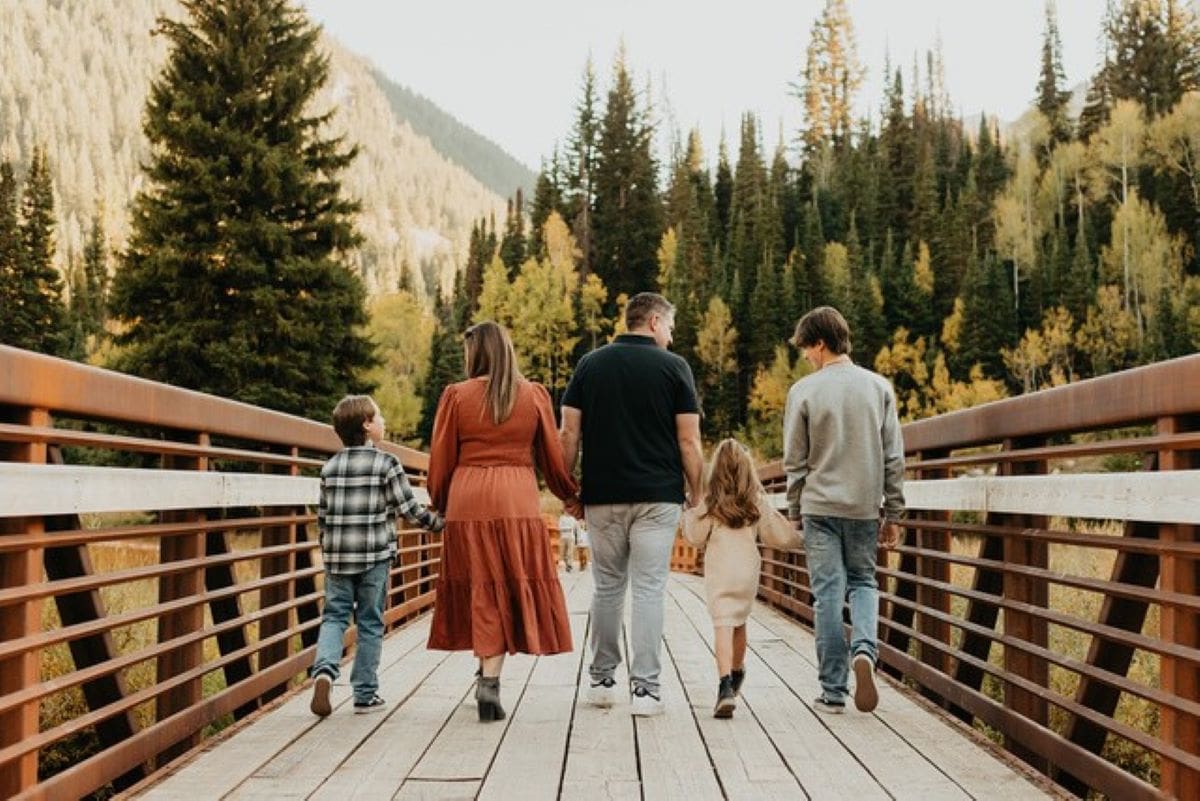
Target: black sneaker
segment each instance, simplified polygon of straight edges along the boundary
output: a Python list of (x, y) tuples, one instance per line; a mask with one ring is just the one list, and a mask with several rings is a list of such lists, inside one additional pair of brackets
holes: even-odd
[(843, 714), (845, 710), (845, 702), (841, 700), (832, 700), (828, 699), (823, 696), (818, 696), (813, 702), (813, 708), (817, 711), (826, 714)]
[(742, 669), (735, 669), (731, 670), (730, 675), (732, 689), (735, 694), (739, 693), (745, 678), (746, 671), (743, 667)]
[(636, 716), (655, 716), (663, 713), (665, 708), (660, 696), (653, 693), (645, 687), (636, 687), (633, 692), (631, 702), (631, 715)]
[(353, 705), (355, 714), (368, 714), (382, 711), (386, 706), (386, 702), (377, 694), (372, 696), (369, 700), (362, 702), (356, 700)]
[(714, 710), (714, 718), (723, 719), (727, 719), (732, 718), (736, 705), (736, 696), (732, 684), (731, 676), (727, 675), (720, 678), (717, 701)]

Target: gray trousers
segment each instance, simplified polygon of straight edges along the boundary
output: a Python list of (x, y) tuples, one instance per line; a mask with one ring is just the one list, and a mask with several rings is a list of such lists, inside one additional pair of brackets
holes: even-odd
[(634, 688), (642, 687), (658, 696), (665, 592), (669, 573), (670, 558), (682, 506), (672, 503), (634, 503), (625, 504), (589, 505), (585, 510), (593, 558), (592, 571), (595, 586), (591, 609), (591, 636), (592, 660), (589, 671), (593, 680), (610, 678), (621, 661), (620, 643), (626, 586), (632, 587), (632, 609), (630, 633), (630, 680)]

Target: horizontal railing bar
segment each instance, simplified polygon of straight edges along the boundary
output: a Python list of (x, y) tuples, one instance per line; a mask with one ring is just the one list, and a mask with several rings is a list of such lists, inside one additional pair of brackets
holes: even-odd
[(93, 620), (0, 642), (0, 661), (33, 650), (38, 650), (84, 637), (103, 633), (172, 613), (189, 609), (216, 601), (251, 593), (266, 588), (286, 584), (303, 578), (314, 577), (323, 573), (322, 567), (311, 567), (291, 573), (274, 574), (248, 583), (235, 584), (231, 586), (115, 615), (109, 615)]
[(1054, 706), (1088, 721), (1114, 734), (1157, 754), (1181, 763), (1192, 769), (1200, 769), (1200, 757), (1173, 744), (1154, 737), (1112, 718), (1108, 718), (1093, 710), (1048, 688), (1015, 674), (996, 667), (989, 662), (956, 650), (936, 639), (890, 619), (880, 617), (880, 622), (888, 628), (904, 635), (947, 656), (952, 656), (1008, 684), (1028, 692)]
[[(195, 680), (266, 648), (281, 642), (286, 642), (297, 633), (319, 625), (320, 620), (312, 620), (295, 629), (279, 632), (267, 638), (245, 646), (210, 662), (189, 669), (170, 678), (127, 695), (100, 708), (81, 715), (19, 743), (12, 744), (0, 750), (0, 765), (83, 730), (114, 715), (128, 711), (171, 690)], [(315, 650), (315, 646), (310, 646), (307, 650)]]
[(1200, 542), (1167, 542), (1139, 537), (1132, 537), (1121, 534), (1097, 534), (1031, 527), (1008, 527), (999, 525), (973, 524), (917, 518), (906, 518), (902, 524), (905, 529), (938, 531), (979, 536), (993, 536), (1007, 538), (1033, 539), (1083, 548), (1100, 548), (1124, 552), (1179, 556), (1190, 558), (1200, 558)]
[[(953, 584), (902, 572), (881, 566), (878, 570), (881, 575), (948, 593), (964, 599), (993, 605), (1005, 609), (1025, 614), (1058, 625), (1161, 656), (1184, 660), (1200, 665), (1200, 650), (1156, 638), (1147, 637), (1139, 632), (1132, 632), (1052, 610), (961, 587)], [(806, 568), (763, 558), (763, 564), (808, 575)], [(793, 589), (809, 593), (811, 587), (772, 573), (772, 579), (786, 584)]]
[[(879, 597), (914, 611), (923, 616), (935, 619), (961, 630), (968, 631), (1009, 648), (1041, 659), (1081, 676), (1086, 676), (1118, 690), (1189, 715), (1200, 717), (1200, 703), (1171, 694), (1069, 656), (1061, 654), (1009, 634), (976, 624), (885, 591), (880, 590)], [(950, 646), (952, 654), (965, 653), (958, 649)]]
[(158, 440), (59, 428), (24, 426), (0, 423), (0, 441), (53, 444), (78, 447), (90, 447), (127, 452), (152, 453), (162, 455), (247, 461), (276, 465), (307, 467), (320, 467), (324, 460), (294, 456), (279, 453), (200, 445), (169, 440)]
[(101, 574), (49, 582), (37, 585), (0, 589), (0, 606), (26, 601), (39, 599), (136, 581), (151, 579), (218, 565), (228, 564), (272, 556), (285, 556), (290, 553), (309, 550), (313, 547), (311, 542), (291, 543), (248, 551), (237, 551), (217, 556), (206, 556), (183, 560), (161, 562), (146, 566)]
[(951, 554), (944, 551), (902, 545), (891, 549), (897, 553), (908, 554), (944, 562), (1044, 580), (1050, 584), (1141, 601), (1145, 601), (1200, 612), (1200, 596), (1196, 596), (1134, 585), (1070, 575), (1045, 568), (1018, 565), (1000, 560), (993, 560)]
[[(13, 707), (63, 691), (103, 676), (161, 656), (187, 645), (206, 640), (232, 630), (252, 624), (272, 615), (289, 612), (301, 605), (321, 599), (323, 593), (315, 592), (307, 595), (285, 601), (195, 632), (191, 632), (134, 652), (121, 655), (81, 670), (75, 670), (9, 694), (0, 698), (0, 713), (6, 712)], [(293, 635), (312, 627), (313, 620), (288, 629)]]
[(1013, 462), (1040, 462), (1084, 456), (1137, 452), (1154, 452), (1166, 450), (1188, 450), (1200, 448), (1200, 434), (1194, 433), (1160, 435), (1085, 443), (1077, 443), (1021, 449), (1000, 450), (906, 462), (906, 470), (927, 470)]
[[(94, 529), (74, 529), (25, 535), (6, 535), (0, 538), (0, 553), (20, 552), (34, 548), (55, 548), (94, 544), (117, 543), (125, 540), (170, 537), (188, 534), (262, 529), (292, 525), (305, 525), (317, 522), (316, 513), (235, 518), (165, 523), (153, 523)], [(311, 543), (315, 547), (319, 547), (315, 540)]]

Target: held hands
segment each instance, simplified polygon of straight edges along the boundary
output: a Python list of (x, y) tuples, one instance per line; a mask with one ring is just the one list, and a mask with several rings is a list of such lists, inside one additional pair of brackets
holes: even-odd
[(886, 549), (892, 549), (899, 545), (902, 534), (902, 529), (895, 521), (884, 520), (880, 522), (879, 535), (879, 547)]
[(564, 501), (564, 507), (565, 511), (577, 520), (583, 520), (585, 517), (584, 506), (578, 496), (574, 496)]

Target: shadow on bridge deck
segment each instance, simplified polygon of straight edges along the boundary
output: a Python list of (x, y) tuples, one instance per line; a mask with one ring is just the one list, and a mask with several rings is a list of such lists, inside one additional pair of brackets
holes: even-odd
[(874, 714), (817, 715), (810, 706), (818, 691), (813, 640), (807, 631), (760, 603), (749, 625), (748, 679), (733, 721), (712, 719), (715, 685), (710, 629), (699, 578), (673, 573), (667, 605), (663, 681), (666, 714), (656, 718), (631, 718), (627, 702), (606, 711), (588, 706), (580, 689), (591, 592), (590, 575), (563, 574), (576, 646), (574, 653), (544, 658), (521, 656), (508, 659), (501, 692), (510, 717), (502, 723), (478, 724), (471, 693), (475, 663), (470, 654), (426, 651), (427, 615), (387, 640), (379, 680), (389, 709), (378, 715), (353, 715), (345, 678), (336, 686), (334, 715), (321, 721), (309, 712), (307, 687), (157, 776), (155, 784), (133, 791), (143, 799), (251, 798), (376, 799), (688, 799), (939, 799), (1051, 797), (1050, 792), (1001, 760), (992, 749), (885, 680), (881, 682), (881, 702)]

